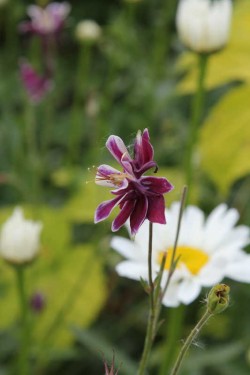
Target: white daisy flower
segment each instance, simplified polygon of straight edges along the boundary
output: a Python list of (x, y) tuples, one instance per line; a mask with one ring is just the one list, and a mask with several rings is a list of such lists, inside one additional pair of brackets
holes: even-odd
[[(235, 227), (240, 215), (236, 209), (230, 209), (224, 204), (220, 204), (210, 214), (206, 220), (204, 214), (198, 207), (188, 205), (183, 214), (176, 256), (180, 257), (166, 294), (163, 299), (163, 304), (170, 307), (175, 307), (182, 303), (189, 304), (197, 298), (201, 291), (202, 287), (210, 287), (228, 277), (236, 281), (250, 283), (250, 254), (245, 253), (242, 248), (250, 243), (250, 228), (242, 225)], [(136, 280), (144, 279), (148, 281), (148, 222), (144, 222), (133, 241), (117, 236), (111, 240), (111, 247), (127, 259), (117, 265), (116, 269), (119, 275)], [(179, 210), (179, 203), (173, 203), (171, 207), (166, 209), (167, 225), (153, 224), (153, 248), (152, 263), (153, 277), (157, 277), (164, 252), (167, 251), (167, 258), (162, 280), (163, 286), (167, 280), (176, 233)]]

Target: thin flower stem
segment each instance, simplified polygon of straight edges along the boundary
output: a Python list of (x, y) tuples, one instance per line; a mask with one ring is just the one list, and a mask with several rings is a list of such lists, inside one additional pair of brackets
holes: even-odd
[(193, 171), (194, 167), (193, 162), (194, 150), (197, 142), (199, 125), (200, 123), (204, 105), (204, 86), (208, 60), (210, 56), (207, 54), (198, 54), (198, 70), (199, 70), (198, 74), (197, 87), (193, 102), (190, 126), (189, 130), (187, 148), (185, 161), (186, 163), (185, 167), (186, 173), (186, 182), (188, 186), (189, 190), (189, 196), (190, 194), (193, 177)]
[(85, 44), (80, 46), (77, 70), (76, 74), (76, 78), (74, 90), (74, 95), (71, 112), (71, 124), (69, 136), (69, 162), (73, 163), (78, 161), (79, 154), (81, 141), (81, 131), (84, 112), (84, 102), (86, 94), (87, 88), (87, 82), (89, 74), (91, 55), (91, 45)]
[(150, 292), (149, 290), (150, 300), (150, 310), (148, 320), (146, 337), (145, 339), (143, 352), (138, 372), (138, 375), (143, 375), (145, 372), (147, 365), (149, 356), (153, 342), (154, 333), (153, 331), (155, 324), (155, 316), (154, 289), (154, 285), (152, 273), (152, 254), (153, 232), (153, 225), (150, 221), (149, 224), (149, 231), (148, 254), (148, 272), (149, 286)]
[[(171, 331), (172, 334), (169, 336), (169, 330), (168, 333), (168, 340), (166, 346), (166, 352), (164, 356), (160, 370), (160, 375), (165, 374), (167, 370), (172, 359), (173, 349), (174, 347), (180, 332), (180, 327), (183, 317), (183, 309), (179, 308), (180, 313), (175, 313), (173, 317), (172, 322), (176, 329)], [(173, 251), (171, 257), (170, 262), (170, 266), (168, 275), (167, 280), (158, 303), (160, 307), (163, 299), (167, 291), (172, 276), (176, 267), (178, 260), (175, 259), (179, 235), (181, 226), (181, 222), (185, 204), (187, 193), (187, 186), (184, 186), (182, 191), (181, 200), (178, 219), (176, 234)], [(170, 346), (172, 344), (171, 350), (169, 350), (169, 338), (170, 336), (171, 340)], [(157, 312), (160, 308), (156, 308)]]
[(20, 315), (21, 319), (20, 323), (21, 329), (21, 339), (19, 359), (19, 363), (18, 364), (19, 368), (18, 375), (25, 375), (29, 374), (28, 354), (29, 342), (29, 332), (28, 317), (27, 302), (25, 290), (25, 277), (24, 272), (25, 274), (24, 266), (20, 265), (15, 267), (16, 274), (17, 288), (18, 295), (19, 299), (20, 309)]
[(170, 270), (167, 282), (162, 292), (161, 289), (161, 282), (167, 256), (165, 253), (162, 259), (160, 270), (158, 276), (155, 281), (156, 287), (154, 284), (152, 273), (152, 255), (153, 233), (153, 224), (149, 222), (149, 233), (148, 256), (148, 272), (150, 296), (150, 310), (148, 319), (147, 330), (144, 346), (143, 352), (138, 372), (138, 375), (144, 375), (146, 370), (150, 352), (152, 347), (157, 330), (159, 317), (161, 310), (161, 306), (163, 297), (166, 291), (175, 268), (175, 251), (177, 247), (177, 244), (180, 230), (182, 214), (184, 209), (185, 201), (188, 187), (184, 186), (182, 193), (179, 216), (176, 235), (174, 251), (173, 252), (173, 259), (171, 259), (171, 266)]
[(177, 359), (173, 368), (170, 375), (177, 375), (182, 363), (185, 356), (190, 346), (200, 332), (202, 328), (207, 322), (213, 314), (207, 310), (206, 311), (205, 313), (195, 327), (193, 329), (190, 334), (185, 341)]
[(153, 234), (153, 225), (150, 221), (149, 223), (149, 233), (148, 252), (148, 275), (149, 281), (150, 293), (151, 309), (154, 309), (154, 285), (152, 273), (152, 252)]

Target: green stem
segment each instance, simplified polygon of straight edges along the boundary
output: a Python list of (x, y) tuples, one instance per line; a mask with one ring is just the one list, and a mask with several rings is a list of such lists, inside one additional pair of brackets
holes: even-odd
[(150, 293), (150, 310), (148, 320), (146, 337), (145, 339), (143, 352), (139, 367), (138, 374), (139, 375), (143, 375), (145, 372), (147, 365), (152, 345), (153, 344), (154, 334), (153, 330), (155, 325), (155, 314), (154, 291), (154, 284), (152, 276), (152, 254), (153, 232), (153, 225), (150, 221), (149, 224), (149, 231), (148, 254), (148, 273)]
[[(178, 309), (174, 309), (170, 317), (170, 321), (168, 324), (169, 329), (168, 329), (166, 342), (165, 347), (164, 358), (160, 370), (160, 375), (166, 374), (173, 361), (176, 350), (176, 343), (180, 334), (184, 312), (184, 309), (181, 305)], [(166, 283), (163, 289), (161, 298), (159, 302), (161, 303), (164, 296), (167, 291), (172, 276), (175, 270), (178, 259), (176, 259), (176, 252), (181, 226), (181, 222), (185, 204), (187, 193), (187, 188), (188, 187), (184, 186), (182, 193), (179, 212), (176, 233), (172, 255), (170, 260), (170, 264), (169, 271)]]
[(154, 310), (154, 284), (152, 274), (152, 252), (153, 234), (153, 225), (150, 221), (149, 223), (149, 234), (148, 253), (148, 273), (149, 281), (150, 293), (151, 309)]
[(78, 65), (76, 74), (76, 78), (74, 92), (74, 98), (71, 111), (71, 124), (69, 130), (69, 159), (71, 163), (76, 162), (79, 155), (79, 151), (81, 138), (81, 125), (83, 128), (83, 124), (84, 104), (84, 97), (86, 93), (86, 84), (88, 77), (90, 64), (91, 50), (91, 45), (85, 44), (80, 47)]
[(167, 71), (167, 67), (172, 37), (172, 32), (171, 28), (175, 17), (177, 4), (177, 0), (165, 0), (162, 5), (162, 9), (161, 10), (158, 18), (161, 23), (155, 26), (154, 40), (153, 47), (154, 45), (153, 52), (153, 66), (152, 71), (155, 78), (160, 78), (165, 71)]
[(20, 265), (15, 267), (16, 274), (17, 288), (18, 295), (19, 299), (21, 323), (21, 341), (19, 359), (18, 367), (19, 365), (19, 370), (18, 375), (25, 375), (29, 374), (28, 352), (29, 346), (29, 324), (28, 317), (27, 302), (25, 290), (25, 283), (24, 266)]
[(170, 375), (177, 375), (183, 361), (184, 357), (193, 341), (194, 341), (200, 332), (202, 328), (213, 314), (207, 310), (206, 311), (205, 313), (200, 320), (193, 329), (190, 334), (187, 338), (183, 345), (183, 346), (180, 351), (179, 355), (171, 372)]
[(189, 190), (189, 195), (190, 195), (193, 177), (193, 173), (194, 165), (193, 160), (194, 152), (198, 137), (198, 131), (200, 123), (203, 110), (204, 102), (204, 90), (205, 86), (204, 86), (208, 60), (209, 56), (208, 54), (198, 54), (198, 76), (196, 93), (195, 93), (193, 101), (191, 119), (189, 130), (187, 148), (185, 164), (186, 168), (186, 182), (188, 186)]

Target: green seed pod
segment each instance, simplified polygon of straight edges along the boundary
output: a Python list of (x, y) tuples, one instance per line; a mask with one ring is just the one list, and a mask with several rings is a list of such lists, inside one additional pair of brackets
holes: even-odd
[(230, 298), (229, 295), (230, 291), (230, 287), (228, 285), (224, 284), (218, 284), (213, 287), (210, 291), (208, 295), (207, 302), (208, 311), (212, 314), (216, 314), (220, 313), (226, 309), (228, 307)]

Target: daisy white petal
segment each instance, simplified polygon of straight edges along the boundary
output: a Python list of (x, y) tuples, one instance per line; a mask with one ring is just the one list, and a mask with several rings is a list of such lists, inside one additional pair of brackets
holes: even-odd
[[(234, 227), (240, 215), (235, 209), (229, 209), (225, 204), (221, 204), (213, 210), (206, 220), (204, 214), (198, 207), (190, 206), (185, 208), (178, 245), (176, 249), (176, 256), (179, 260), (169, 285), (169, 289), (163, 299), (163, 305), (175, 307), (181, 303), (188, 304), (197, 298), (202, 288), (211, 286), (222, 281), (226, 276), (238, 281), (250, 283), (250, 256), (244, 252), (243, 247), (250, 243), (250, 231), (248, 227), (242, 226)], [(117, 269), (120, 275), (138, 280), (142, 277), (147, 278), (147, 261), (149, 229), (149, 224), (146, 219), (132, 241), (118, 239), (112, 240), (112, 247), (129, 260), (118, 264)], [(179, 211), (179, 203), (173, 203), (171, 207), (165, 211), (168, 221), (166, 225), (154, 224), (153, 229), (152, 268), (154, 278), (159, 272), (163, 254), (168, 253), (162, 279), (162, 288), (164, 288), (168, 276), (175, 238)]]

